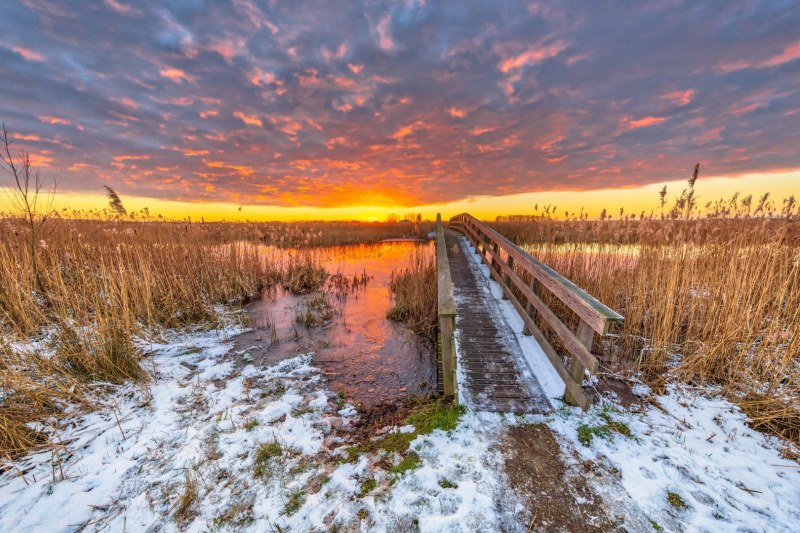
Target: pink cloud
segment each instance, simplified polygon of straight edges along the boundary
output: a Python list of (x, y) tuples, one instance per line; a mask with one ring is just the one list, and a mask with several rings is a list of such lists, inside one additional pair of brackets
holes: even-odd
[(387, 51), (391, 51), (396, 47), (392, 37), (390, 25), (391, 23), (391, 15), (386, 14), (378, 23), (375, 28), (378, 35), (378, 43), (381, 49)]
[(537, 63), (556, 56), (566, 49), (566, 45), (562, 42), (558, 42), (544, 47), (535, 47), (527, 50), (515, 56), (504, 58), (499, 65), (500, 70), (504, 73), (508, 73), (513, 70), (516, 70), (529, 65)]
[(683, 106), (687, 105), (692, 102), (694, 97), (695, 91), (691, 89), (683, 91), (675, 91), (663, 94), (658, 99), (663, 100), (676, 105)]
[(38, 118), (41, 122), (53, 125), (70, 125), (71, 121), (67, 119), (53, 116), (45, 115), (39, 115)]
[(25, 48), (18, 46), (12, 47), (12, 51), (20, 55), (25, 59), (29, 61), (34, 61), (39, 62), (44, 61), (44, 57), (41, 53)]
[(800, 42), (799, 42), (792, 45), (785, 47), (781, 53), (773, 56), (766, 61), (762, 62), (760, 66), (766, 67), (770, 67), (779, 65), (800, 59)]

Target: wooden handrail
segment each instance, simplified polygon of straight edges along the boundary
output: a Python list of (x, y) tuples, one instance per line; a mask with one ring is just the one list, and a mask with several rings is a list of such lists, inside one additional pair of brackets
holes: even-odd
[(450, 224), (464, 224), (479, 231), (486, 238), (498, 244), (501, 249), (514, 258), (515, 263), (527, 271), (584, 320), (600, 335), (606, 335), (610, 324), (624, 322), (624, 317), (603, 304), (550, 267), (534, 258), (529, 254), (521, 249), (497, 231), (468, 214), (464, 213), (452, 218)]
[[(591, 352), (594, 332), (602, 336), (608, 334), (609, 325), (625, 320), (622, 316), (601, 303), (550, 267), (532, 257), (495, 230), (465, 212), (452, 218), (450, 226), (463, 232), (470, 240), (483, 261), (488, 263), (493, 278), (502, 286), (505, 295), (511, 302), (525, 323), (525, 332), (534, 336), (566, 385), (565, 400), (586, 409), (588, 405), (588, 400), (582, 390), (581, 385), (586, 369), (595, 374), (599, 364), (597, 359)], [(574, 333), (539, 297), (537, 283), (548, 290), (578, 316), (580, 322)], [(569, 369), (536, 325), (534, 319), (536, 312), (562, 342), (569, 353), (571, 361)], [(524, 282), (518, 271), (528, 272), (532, 280), (530, 284)], [(512, 290), (512, 286), (527, 302), (524, 307)], [(501, 251), (505, 253), (506, 261), (501, 256)]]
[(439, 339), (441, 354), (441, 363), (440, 370), (442, 377), (444, 395), (458, 401), (458, 394), (456, 380), (455, 323), (456, 312), (453, 285), (449, 267), (449, 263), (441, 215), (437, 213), (436, 232), (437, 284), (438, 300), (438, 306), (437, 310), (439, 330)]

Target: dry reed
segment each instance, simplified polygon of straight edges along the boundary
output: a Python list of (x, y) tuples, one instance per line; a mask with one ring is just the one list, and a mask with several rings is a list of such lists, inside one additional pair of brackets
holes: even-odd
[(625, 323), (616, 339), (595, 348), (603, 352), (607, 362), (618, 367), (633, 364), (658, 386), (672, 379), (717, 386), (748, 413), (754, 425), (800, 443), (800, 257), (798, 213), (792, 197), (784, 201), (782, 210), (774, 208), (766, 195), (754, 206), (751, 199), (734, 199), (709, 205), (710, 213), (702, 217), (684, 203), (662, 216), (623, 217), (625, 220), (585, 220), (558, 221), (546, 215), (531, 221), (498, 222), (494, 226), (529, 252), (626, 317)]
[(429, 250), (417, 250), (412, 255), (406, 267), (392, 272), (389, 285), (394, 297), (393, 305), (387, 315), (388, 319), (406, 323), (412, 331), (431, 343), (435, 342), (437, 331), (437, 280), (435, 258)]

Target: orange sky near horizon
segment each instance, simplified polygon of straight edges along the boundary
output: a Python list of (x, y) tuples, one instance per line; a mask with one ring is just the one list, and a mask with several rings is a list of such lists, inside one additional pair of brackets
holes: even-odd
[[(462, 212), (468, 212), (479, 218), (490, 220), (499, 215), (534, 213), (534, 206), (538, 205), (540, 211), (547, 205), (556, 206), (558, 218), (564, 218), (565, 210), (571, 214), (578, 213), (583, 208), (590, 218), (597, 218), (603, 209), (617, 219), (620, 207), (627, 213), (659, 212), (658, 193), (665, 184), (668, 191), (668, 207), (686, 185), (685, 179), (646, 186), (588, 191), (562, 191), (527, 193), (513, 195), (472, 197), (462, 201), (418, 206), (346, 206), (326, 208), (312, 207), (287, 207), (274, 205), (242, 206), (226, 203), (166, 201), (160, 199), (122, 195), (123, 204), (130, 211), (138, 211), (147, 207), (153, 216), (161, 215), (170, 219), (186, 219), (212, 221), (273, 221), (340, 220), (383, 221), (393, 215), (401, 218), (409, 213), (421, 213), (424, 219), (434, 219), (438, 212), (446, 219)], [(779, 209), (783, 199), (791, 195), (800, 196), (800, 169), (791, 171), (728, 177), (699, 178), (696, 186), (699, 205), (722, 198), (728, 199), (734, 194), (760, 196), (768, 192)], [(84, 194), (67, 192), (58, 194), (55, 209), (82, 210), (104, 209), (109, 205), (105, 194)]]

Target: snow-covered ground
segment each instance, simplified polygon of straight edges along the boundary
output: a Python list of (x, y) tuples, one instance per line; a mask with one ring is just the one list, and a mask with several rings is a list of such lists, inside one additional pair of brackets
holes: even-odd
[[(714, 532), (719, 531), (797, 531), (800, 524), (800, 464), (780, 456), (784, 443), (748, 428), (745, 416), (738, 407), (722, 397), (710, 397), (701, 391), (671, 386), (667, 394), (654, 398), (655, 405), (638, 412), (625, 411), (612, 403), (593, 407), (586, 415), (566, 406), (547, 420), (548, 425), (559, 437), (564, 448), (575, 451), (582, 459), (591, 461), (614, 482), (606, 483), (600, 478), (594, 481), (595, 487), (611, 507), (629, 508), (634, 505), (652, 521), (653, 530)], [(613, 429), (593, 437), (588, 445), (579, 439), (579, 428), (602, 428), (610, 422), (621, 423), (631, 431), (628, 437)]]
[[(464, 416), (458, 428), (448, 434), (440, 430), (415, 438), (410, 447), (423, 459), (418, 469), (396, 476), (379, 468), (376, 454), (364, 454), (354, 463), (344, 462), (348, 428), (357, 418), (356, 412), (329, 391), (311, 355), (298, 356), (266, 369), (226, 358), (229, 337), (238, 331), (231, 328), (221, 331), (171, 334), (166, 342), (149, 346), (153, 353), (146, 365), (153, 375), (148, 390), (133, 386), (121, 387), (99, 411), (72, 419), (57, 437), (64, 447), (55, 457), (49, 452), (30, 455), (0, 476), (0, 531), (72, 531), (78, 529), (116, 531), (179, 530), (196, 531), (208, 529), (326, 531), (337, 524), (347, 530), (447, 529), (492, 530), (500, 523), (494, 495), (501, 480), (501, 457), (490, 449), (502, 423), (499, 415), (471, 413)], [(278, 452), (267, 458), (258, 459), (260, 445), (273, 443)], [(375, 479), (374, 489), (362, 495), (365, 481)]]

